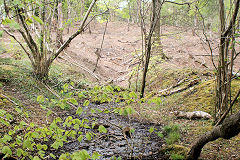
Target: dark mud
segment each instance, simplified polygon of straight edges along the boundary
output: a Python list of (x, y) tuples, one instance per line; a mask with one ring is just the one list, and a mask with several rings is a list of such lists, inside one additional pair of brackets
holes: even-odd
[[(150, 127), (154, 127), (156, 132), (161, 132), (161, 125), (151, 123), (141, 120), (134, 119), (127, 116), (120, 116), (119, 114), (111, 113), (116, 106), (116, 104), (103, 104), (99, 105), (91, 104), (89, 106), (83, 107), (83, 111), (80, 116), (76, 114), (76, 110), (70, 110), (64, 113), (60, 117), (64, 120), (71, 115), (73, 119), (78, 119), (83, 120), (84, 118), (90, 120), (87, 124), (91, 127), (91, 125), (94, 121), (96, 123), (95, 127), (91, 128), (81, 128), (76, 132), (80, 131), (83, 132), (83, 135), (90, 132), (96, 134), (91, 141), (87, 140), (85, 136), (81, 142), (76, 139), (68, 139), (68, 143), (64, 143), (63, 147), (59, 149), (54, 153), (57, 157), (66, 152), (72, 153), (72, 152), (84, 149), (91, 155), (95, 152), (97, 152), (102, 155), (101, 158), (102, 160), (109, 159), (113, 156), (119, 157), (119, 156), (123, 159), (168, 159), (167, 156), (159, 152), (164, 141), (163, 138), (161, 138), (154, 132), (150, 134), (149, 129)], [(101, 133), (97, 130), (99, 125), (103, 125), (107, 129), (108, 133)], [(130, 135), (128, 131), (124, 131), (129, 128), (134, 128), (135, 132)], [(63, 128), (66, 130), (73, 130), (72, 126)], [(98, 112), (100, 110), (105, 112)]]

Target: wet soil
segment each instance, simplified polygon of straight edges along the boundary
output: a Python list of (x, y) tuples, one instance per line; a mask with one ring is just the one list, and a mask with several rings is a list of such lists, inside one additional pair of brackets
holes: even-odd
[[(85, 149), (91, 156), (93, 152), (97, 152), (102, 155), (100, 159), (109, 159), (113, 156), (119, 156), (123, 159), (168, 159), (168, 157), (159, 151), (164, 143), (163, 137), (162, 139), (155, 133), (150, 134), (149, 129), (150, 127), (154, 127), (156, 131), (161, 131), (161, 124), (155, 124), (141, 120), (133, 119), (126, 116), (122, 116), (118, 114), (111, 113), (117, 105), (115, 104), (104, 104), (98, 105), (94, 104), (90, 104), (89, 106), (83, 107), (83, 111), (81, 115), (76, 114), (76, 110), (70, 110), (61, 114), (60, 117), (64, 120), (71, 115), (73, 119), (77, 119), (82, 120), (84, 119), (89, 120), (89, 123), (84, 123), (89, 125), (91, 128), (82, 128), (74, 131), (81, 132), (85, 135), (87, 133), (91, 133), (95, 134), (94, 138), (90, 141), (84, 136), (83, 140), (80, 142), (76, 139), (69, 139), (63, 146), (63, 147), (55, 151), (55, 155), (59, 156), (63, 153), (69, 152), (70, 153), (80, 150)], [(98, 130), (99, 125), (103, 125), (107, 129), (108, 133), (100, 133)], [(128, 127), (135, 129), (134, 133), (130, 134), (129, 130), (125, 131)], [(69, 127), (63, 127), (63, 129), (68, 130), (74, 130), (73, 125)], [(91, 125), (94, 121), (96, 124), (93, 128), (93, 130)], [(102, 112), (98, 112), (101, 110)], [(60, 126), (63, 124), (59, 124)]]

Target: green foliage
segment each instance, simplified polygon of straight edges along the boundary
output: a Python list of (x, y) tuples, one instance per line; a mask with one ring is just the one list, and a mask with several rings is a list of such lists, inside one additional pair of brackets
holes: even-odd
[(170, 145), (174, 143), (179, 140), (180, 136), (180, 130), (179, 125), (171, 124), (169, 125), (168, 125), (163, 128), (164, 130), (167, 134), (167, 138), (165, 139), (168, 145)]
[(100, 125), (98, 129), (100, 133), (107, 133), (107, 129), (102, 125)]
[(170, 156), (172, 160), (184, 160), (185, 158), (185, 156), (177, 154), (171, 154), (171, 156)]

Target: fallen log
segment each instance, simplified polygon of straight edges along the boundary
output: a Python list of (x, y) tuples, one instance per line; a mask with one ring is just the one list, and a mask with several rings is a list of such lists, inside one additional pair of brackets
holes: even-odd
[(190, 82), (187, 86), (180, 88), (179, 88), (168, 93), (162, 94), (159, 95), (161, 96), (165, 96), (163, 97), (169, 96), (173, 94), (178, 93), (184, 91), (193, 86), (198, 84), (200, 81), (200, 79), (195, 79), (191, 81)]
[(213, 117), (208, 113), (201, 111), (185, 112), (179, 111), (175, 111), (174, 114), (177, 118), (183, 118), (192, 120), (193, 119), (206, 119), (204, 120), (210, 119)]
[(188, 154), (187, 159), (188, 160), (197, 160), (200, 155), (201, 151), (205, 144), (206, 144), (211, 141), (213, 141), (219, 138), (229, 139), (239, 134), (240, 130), (240, 110), (239, 112), (225, 119), (222, 124), (215, 127), (210, 131), (207, 132), (201, 136), (200, 137), (192, 146)]

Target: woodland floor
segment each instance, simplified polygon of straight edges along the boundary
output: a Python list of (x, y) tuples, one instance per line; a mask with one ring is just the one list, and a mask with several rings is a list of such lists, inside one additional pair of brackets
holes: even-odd
[[(63, 54), (56, 60), (61, 63), (67, 64), (75, 67), (73, 74), (78, 73), (82, 73), (91, 81), (97, 81), (93, 74), (98, 77), (100, 82), (104, 84), (111, 83), (125, 87), (129, 86), (128, 85), (129, 74), (134, 66), (136, 66), (137, 54), (141, 54), (141, 37), (140, 26), (130, 24), (129, 29), (126, 23), (120, 22), (109, 22), (108, 25), (101, 53), (100, 52), (101, 57), (95, 72), (93, 73), (96, 62), (97, 56), (95, 53), (97, 48), (100, 48), (105, 27), (105, 24), (95, 23), (91, 24), (91, 33), (87, 30), (82, 34), (75, 38)], [(175, 27), (163, 26), (162, 29), (162, 43), (164, 52), (169, 59), (160, 65), (163, 71), (190, 68), (198, 71), (201, 73), (205, 72), (210, 73), (213, 71), (214, 67), (212, 63), (211, 56), (209, 56), (209, 49), (203, 36), (200, 30), (194, 37), (191, 29), (187, 29)], [(145, 114), (151, 114), (153, 118), (154, 123), (159, 124), (166, 125), (170, 123), (176, 123), (181, 125), (182, 135), (178, 144), (189, 148), (199, 135), (200, 134), (211, 129), (211, 121), (175, 119), (172, 113), (175, 110), (180, 108), (180, 105), (176, 103), (174, 107), (174, 103), (169, 107), (155, 111), (145, 110)], [(201, 159), (231, 159), (235, 160), (240, 159), (240, 140), (239, 136), (230, 141), (224, 140), (218, 140), (209, 144), (205, 147), (201, 156)], [(217, 63), (218, 40), (216, 35), (213, 33), (209, 40), (212, 46), (213, 52), (213, 61)], [(16, 96), (29, 106), (32, 103), (23, 96), (14, 93), (14, 86), (9, 86), (4, 89), (6, 93), (12, 96)], [(70, 28), (70, 34), (65, 33), (64, 38), (65, 39), (78, 28)], [(237, 72), (240, 66), (240, 61), (237, 59), (235, 66), (235, 72)], [(36, 122), (39, 118), (37, 113), (42, 111), (34, 111)], [(211, 73), (206, 79), (207, 80), (214, 78)], [(0, 55), (2, 57), (9, 57), (9, 55)], [(33, 106), (37, 106), (37, 104), (33, 104)]]

